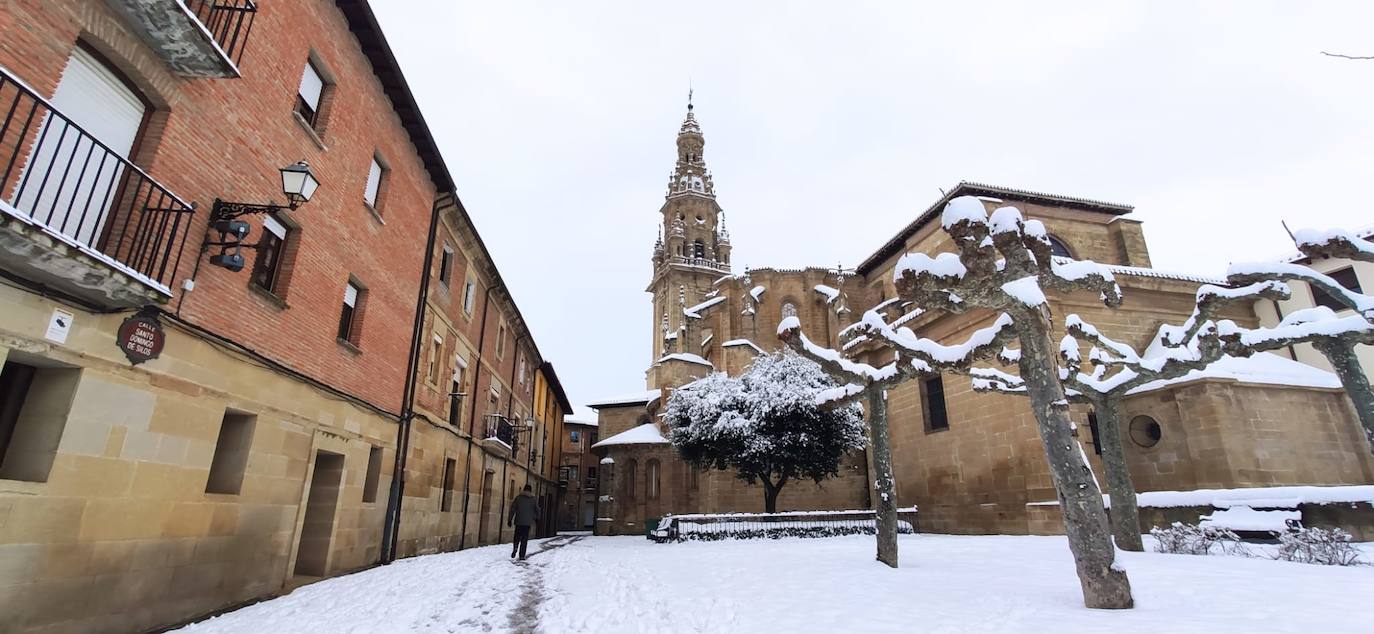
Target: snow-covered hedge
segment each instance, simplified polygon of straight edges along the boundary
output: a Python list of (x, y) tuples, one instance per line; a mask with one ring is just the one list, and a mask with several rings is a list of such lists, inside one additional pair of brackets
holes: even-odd
[(1363, 563), (1359, 560), (1360, 552), (1351, 543), (1352, 536), (1347, 532), (1339, 528), (1329, 530), (1313, 527), (1289, 531), (1280, 536), (1280, 546), (1273, 558), (1288, 561), (1325, 565), (1351, 566)]
[[(876, 524), (873, 511), (855, 511), (835, 511), (811, 513), (799, 512), (740, 514), (665, 516), (660, 522), (657, 529), (650, 534), (650, 538), (660, 542), (683, 541), (714, 541), (728, 539), (778, 539), (790, 537), (813, 538), (876, 533)], [(914, 533), (914, 509), (899, 512), (902, 519), (898, 521), (898, 533)]]

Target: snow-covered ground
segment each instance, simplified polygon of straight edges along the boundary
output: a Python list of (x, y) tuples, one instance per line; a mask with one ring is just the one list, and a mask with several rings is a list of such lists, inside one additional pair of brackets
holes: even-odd
[[(1128, 611), (1085, 610), (1066, 543), (1063, 537), (906, 535), (900, 537), (902, 569), (890, 570), (873, 561), (873, 537), (655, 544), (639, 537), (560, 537), (536, 545), (553, 546), (521, 565), (509, 562), (507, 545), (416, 558), (302, 588), (288, 596), (249, 607), (187, 628), (186, 632), (411, 632), (525, 631), (558, 632), (1130, 632), (1368, 632), (1367, 602), (1374, 593), (1374, 566), (1340, 568), (1231, 557), (1120, 553), (1117, 560), (1129, 571), (1138, 607)], [(1364, 544), (1366, 561), (1374, 560), (1374, 544)]]

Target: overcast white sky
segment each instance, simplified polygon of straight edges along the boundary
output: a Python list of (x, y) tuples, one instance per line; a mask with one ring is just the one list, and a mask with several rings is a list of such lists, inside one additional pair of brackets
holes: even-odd
[(373, 5), (458, 183), (458, 190), (531, 326), (542, 352), (555, 366), (580, 415), (589, 400), (643, 389), (652, 323), (647, 293), (652, 245), (690, 78), (707, 144), (705, 153), (732, 234), (735, 266), (856, 265), (950, 186), (964, 180), (1134, 204), (1157, 268), (1220, 275), (1229, 261), (1260, 258), (1292, 250), (1280, 220), (1294, 227), (1374, 225), (1365, 189), (1374, 182), (1374, 63), (1322, 57), (1321, 49), (1374, 56), (1374, 2), (956, 2), (928, 3), (560, 2), (455, 2), (451, 0), (373, 0)]

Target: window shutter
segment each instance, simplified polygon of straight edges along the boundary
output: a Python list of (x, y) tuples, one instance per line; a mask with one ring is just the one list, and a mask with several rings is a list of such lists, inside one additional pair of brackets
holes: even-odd
[(314, 67), (311, 63), (307, 62), (305, 66), (298, 91), (299, 96), (314, 110), (318, 111), (321, 96), (324, 85), (323, 81)]
[(263, 223), (264, 229), (283, 241), (286, 238), (287, 228), (281, 223), (273, 217), (264, 215)]
[(347, 283), (344, 296), (344, 305), (351, 307), (356, 307), (356, 304), (359, 291), (352, 283)]
[(376, 206), (376, 201), (382, 173), (382, 169), (375, 157), (371, 159), (365, 189), (365, 200), (369, 205)]

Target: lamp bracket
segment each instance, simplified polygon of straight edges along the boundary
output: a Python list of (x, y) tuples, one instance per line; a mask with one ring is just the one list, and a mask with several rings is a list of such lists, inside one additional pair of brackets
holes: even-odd
[(279, 205), (272, 203), (262, 204), (227, 201), (216, 199), (211, 212), (211, 221), (226, 219), (234, 219), (246, 215), (272, 213), (284, 210), (295, 210), (299, 204), (293, 202), (287, 205)]

